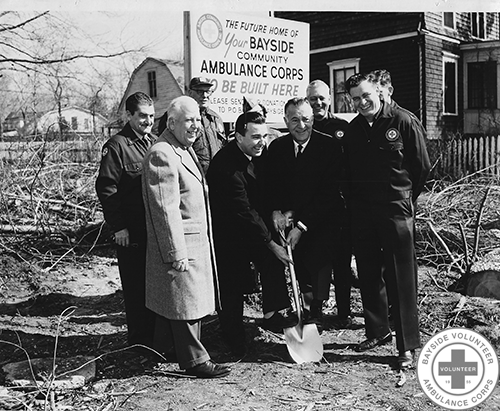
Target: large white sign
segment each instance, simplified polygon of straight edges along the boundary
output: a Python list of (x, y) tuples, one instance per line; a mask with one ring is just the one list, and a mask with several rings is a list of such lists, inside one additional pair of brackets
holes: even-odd
[(291, 97), (304, 96), (309, 79), (309, 24), (282, 19), (261, 17), (253, 15), (206, 12), (189, 12), (188, 16), (189, 40), (186, 59), (190, 59), (188, 77), (201, 76), (210, 79), (215, 85), (210, 107), (220, 115), (225, 122), (234, 122), (242, 111), (244, 96), (265, 106), (268, 111), (268, 122), (283, 122), (283, 107)]

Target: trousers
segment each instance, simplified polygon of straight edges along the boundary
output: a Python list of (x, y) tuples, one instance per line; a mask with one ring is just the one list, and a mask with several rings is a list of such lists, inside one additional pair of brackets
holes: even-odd
[(417, 265), (414, 244), (414, 230), (413, 205), (410, 198), (380, 203), (365, 201), (352, 201), (352, 228), (354, 252), (356, 259), (365, 321), (366, 337), (370, 339), (383, 336), (390, 332), (388, 317), (388, 294), (390, 297), (396, 335), (396, 346), (401, 351), (407, 351), (420, 347), (417, 299)]

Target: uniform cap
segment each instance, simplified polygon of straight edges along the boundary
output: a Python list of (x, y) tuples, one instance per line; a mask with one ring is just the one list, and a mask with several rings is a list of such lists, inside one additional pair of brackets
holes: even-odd
[(193, 77), (190, 82), (189, 84), (189, 88), (195, 90), (200, 88), (211, 87), (213, 86), (213, 83), (208, 79), (204, 77)]

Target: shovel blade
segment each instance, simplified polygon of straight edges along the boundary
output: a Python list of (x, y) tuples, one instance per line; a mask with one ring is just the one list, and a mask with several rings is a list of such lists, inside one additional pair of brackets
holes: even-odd
[(307, 362), (319, 362), (323, 356), (323, 345), (319, 333), (315, 324), (307, 324), (303, 325), (299, 323), (296, 327), (284, 328), (284, 334), (286, 343), (290, 356), (295, 362), (299, 364)]

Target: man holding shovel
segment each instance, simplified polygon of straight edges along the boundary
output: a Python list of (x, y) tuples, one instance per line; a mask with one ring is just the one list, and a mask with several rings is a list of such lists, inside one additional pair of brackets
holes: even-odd
[(239, 116), (235, 128), (235, 138), (216, 154), (209, 167), (207, 175), (214, 230), (214, 237), (220, 285), (221, 308), (217, 311), (223, 338), (233, 353), (238, 356), (244, 355), (246, 350), (243, 323), (243, 296), (245, 292), (245, 279), (252, 261), (261, 273), (263, 301), (263, 310), (265, 315), (264, 326), (268, 325), (269, 321), (278, 323), (281, 328), (295, 325), (296, 321), (292, 324), (279, 314), (279, 310), (290, 308), (290, 303), (284, 275), (278, 271), (270, 271), (266, 269), (271, 259), (282, 265), (291, 263), (286, 249), (274, 241), (261, 213), (262, 196), (261, 187), (261, 180), (266, 178), (264, 171), (267, 154), (266, 142), (269, 131), (263, 111), (258, 107)]
[[(267, 181), (267, 207), (272, 217), (272, 223), (276, 232), (287, 230), (286, 240), (293, 250), (294, 266), (304, 303), (304, 323), (315, 323), (321, 330), (322, 322), (322, 301), (328, 300), (332, 269), (332, 251), (334, 247), (334, 233), (339, 233), (338, 225), (342, 201), (339, 188), (339, 181), (341, 173), (341, 160), (339, 151), (335, 150), (334, 141), (330, 136), (313, 130), (313, 111), (309, 102), (303, 98), (293, 98), (286, 103), (284, 110), (284, 117), (289, 133), (273, 141), (269, 146)], [(282, 266), (275, 264), (274, 270), (283, 270)]]

